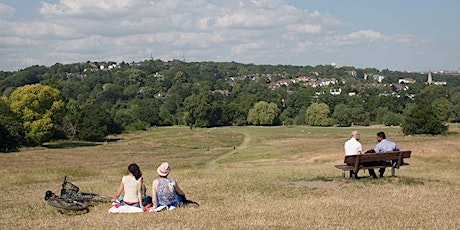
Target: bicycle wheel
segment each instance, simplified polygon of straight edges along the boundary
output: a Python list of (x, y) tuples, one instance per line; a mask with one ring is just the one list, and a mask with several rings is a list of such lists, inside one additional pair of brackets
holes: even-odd
[(87, 211), (88, 209), (87, 205), (81, 202), (75, 201), (67, 200), (60, 198), (52, 198), (47, 200), (48, 205), (49, 205), (60, 210), (73, 211)]
[(108, 196), (100, 194), (92, 193), (88, 193), (82, 192), (78, 194), (78, 195), (81, 201), (87, 203), (85, 202), (94, 203), (107, 203), (111, 201), (111, 198)]

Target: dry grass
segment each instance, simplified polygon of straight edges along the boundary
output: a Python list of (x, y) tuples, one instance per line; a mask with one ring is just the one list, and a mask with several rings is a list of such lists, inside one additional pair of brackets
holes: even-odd
[[(0, 216), (2, 229), (105, 229), (150, 229), (154, 228), (173, 229), (397, 229), (457, 229), (459, 225), (460, 203), (460, 127), (452, 125), (450, 130), (454, 133), (446, 136), (403, 136), (398, 128), (376, 127), (360, 128), (364, 149), (374, 148), (376, 131), (385, 130), (389, 139), (396, 140), (402, 149), (413, 150), (413, 157), (407, 161), (412, 165), (397, 170), (395, 178), (349, 180), (341, 178), (341, 172), (332, 166), (343, 160), (343, 143), (347, 138), (352, 128), (270, 127), (240, 127), (190, 130), (186, 127), (158, 128), (148, 131), (112, 137), (119, 140), (98, 145), (74, 147), (61, 143), (54, 143), (45, 148), (24, 149), (20, 152), (0, 155), (0, 191), (1, 195)], [(129, 163), (136, 162), (141, 166), (148, 188), (155, 177), (156, 166), (165, 159), (173, 165), (172, 175), (186, 192), (189, 198), (200, 203), (200, 209), (179, 209), (169, 212), (133, 214), (111, 214), (107, 212), (109, 205), (99, 205), (91, 208), (89, 213), (82, 215), (62, 215), (46, 205), (43, 199), (44, 192), (49, 189), (57, 192), (63, 176), (68, 175), (82, 190), (112, 195)], [(360, 171), (361, 176), (368, 174)]]

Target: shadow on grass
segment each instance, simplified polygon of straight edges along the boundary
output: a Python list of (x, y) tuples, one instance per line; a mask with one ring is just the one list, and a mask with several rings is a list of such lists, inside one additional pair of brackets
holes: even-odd
[(291, 186), (298, 187), (304, 187), (314, 189), (333, 189), (351, 186), (361, 184), (365, 184), (377, 186), (389, 184), (404, 186), (422, 186), (435, 183), (440, 183), (440, 181), (438, 180), (420, 178), (404, 177), (386, 177), (382, 178), (362, 177), (355, 179), (346, 178), (338, 176), (331, 177), (323, 176), (317, 176), (315, 177), (306, 179), (290, 183)]
[(328, 182), (333, 181), (338, 179), (338, 177), (331, 177), (319, 176), (315, 176), (317, 177), (307, 179), (306, 181), (319, 181)]
[(42, 146), (43, 147), (51, 149), (65, 149), (83, 147), (88, 147), (100, 145), (103, 143), (99, 142), (82, 142), (70, 141), (68, 142), (57, 142), (43, 143)]
[(112, 143), (113, 142), (117, 142), (123, 139), (124, 138), (106, 138), (104, 142)]
[(392, 184), (399, 185), (416, 186), (430, 184), (436, 183), (440, 183), (441, 181), (440, 180), (432, 179), (421, 178), (405, 177), (401, 177), (397, 176), (393, 177), (373, 178), (371, 176), (367, 176), (365, 177), (360, 177), (356, 179), (344, 178), (338, 178), (338, 180), (346, 180), (354, 182), (363, 183), (373, 184), (375, 185)]
[(65, 149), (83, 147), (88, 147), (101, 145), (114, 142), (121, 140), (121, 138), (109, 138), (104, 141), (97, 142), (79, 141), (65, 141), (51, 142), (43, 143), (42, 146), (43, 147), (51, 149)]

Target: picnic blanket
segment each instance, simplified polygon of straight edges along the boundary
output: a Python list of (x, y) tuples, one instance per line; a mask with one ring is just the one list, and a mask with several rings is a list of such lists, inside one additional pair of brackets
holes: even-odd
[(107, 211), (110, 213), (139, 213), (144, 212), (144, 210), (138, 207), (126, 205), (114, 205)]
[(156, 208), (152, 207), (146, 207), (143, 209), (138, 207), (127, 205), (121, 205), (118, 203), (114, 202), (112, 205), (112, 207), (107, 211), (110, 213), (132, 213), (151, 212), (158, 212), (166, 210), (172, 210), (176, 208), (177, 207), (172, 206), (168, 207), (169, 206), (160, 206)]

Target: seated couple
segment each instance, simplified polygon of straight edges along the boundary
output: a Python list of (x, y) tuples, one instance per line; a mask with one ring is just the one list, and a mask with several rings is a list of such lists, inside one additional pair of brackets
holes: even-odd
[[(376, 134), (377, 142), (375, 148), (367, 151), (363, 154), (382, 153), (394, 151), (398, 151), (400, 150), (396, 143), (392, 141), (386, 139), (386, 134), (383, 132), (379, 132)], [(345, 151), (345, 155), (355, 155), (362, 154), (362, 146), (359, 141), (360, 137), (360, 133), (355, 129), (351, 134), (351, 138), (345, 142), (344, 147)], [(364, 166), (369, 166), (380, 165), (390, 163), (388, 162), (369, 162)], [(369, 173), (373, 178), (377, 178), (377, 176), (374, 169), (369, 169)], [(386, 168), (379, 168), (379, 177), (383, 177)], [(355, 178), (358, 176), (351, 171), (350, 172), (350, 177)]]
[(129, 174), (122, 177), (122, 180), (118, 189), (112, 200), (122, 206), (125, 205), (137, 207), (142, 209), (145, 211), (150, 208), (153, 210), (157, 208), (164, 208), (171, 209), (191, 203), (197, 204), (195, 202), (189, 201), (185, 198), (185, 194), (177, 184), (174, 179), (167, 178), (171, 170), (167, 162), (163, 162), (157, 169), (157, 171), (159, 178), (155, 179), (152, 184), (152, 197), (146, 195), (146, 191), (142, 176), (141, 170), (137, 164), (130, 164), (128, 167)]

